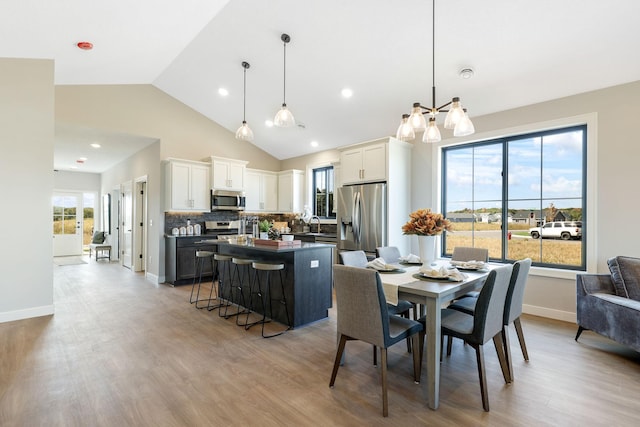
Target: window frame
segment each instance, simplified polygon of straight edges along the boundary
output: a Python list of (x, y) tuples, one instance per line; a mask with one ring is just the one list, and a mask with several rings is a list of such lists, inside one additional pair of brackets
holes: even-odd
[[(447, 171), (446, 158), (446, 152), (451, 150), (486, 146), (500, 144), (502, 153), (502, 181), (501, 214), (504, 219), (508, 214), (510, 200), (508, 196), (509, 173), (508, 164), (508, 149), (509, 141), (527, 138), (547, 136), (579, 130), (583, 131), (581, 168), (581, 205), (582, 215), (581, 222), (589, 227), (582, 227), (582, 236), (581, 265), (572, 265), (535, 262), (532, 267), (532, 272), (541, 272), (542, 276), (574, 278), (576, 273), (593, 272), (596, 264), (595, 241), (594, 237), (595, 221), (591, 213), (594, 212), (595, 198), (588, 190), (597, 182), (597, 165), (595, 155), (597, 142), (596, 135), (597, 117), (595, 113), (573, 118), (556, 120), (551, 123), (534, 125), (527, 127), (516, 128), (493, 135), (489, 134), (481, 135), (481, 138), (458, 143), (447, 144), (448, 140), (438, 147), (437, 169), (438, 185), (437, 190), (438, 204), (442, 212), (446, 212), (446, 175)], [(514, 261), (508, 258), (508, 228), (502, 227), (501, 236), (501, 258), (491, 261), (502, 263), (510, 263)], [(440, 254), (445, 257), (446, 241), (446, 232), (441, 239)], [(541, 195), (540, 199), (541, 205), (545, 199)]]
[(336, 192), (335, 183), (335, 170), (333, 165), (326, 165), (312, 168), (311, 171), (311, 198), (312, 214), (319, 217), (321, 219), (336, 219), (337, 216), (329, 204), (329, 173), (326, 173), (325, 178), (325, 187), (327, 191), (327, 196), (325, 202), (325, 209), (328, 215), (318, 215), (316, 194), (317, 184), (317, 172), (331, 172), (333, 184), (332, 194), (334, 195), (333, 203), (336, 203), (335, 196)]

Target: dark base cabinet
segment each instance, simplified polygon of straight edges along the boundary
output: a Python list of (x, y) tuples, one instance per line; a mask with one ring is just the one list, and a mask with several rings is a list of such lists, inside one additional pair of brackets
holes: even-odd
[[(274, 319), (283, 324), (289, 324), (295, 328), (328, 317), (328, 310), (332, 305), (332, 281), (333, 249), (331, 245), (305, 243), (301, 248), (282, 249), (278, 250), (267, 248), (229, 244), (222, 243), (218, 248), (219, 253), (266, 262), (283, 262), (286, 268), (282, 271), (289, 318), (287, 322), (286, 312), (283, 305), (275, 301), (272, 303), (273, 312), (271, 312), (267, 301), (266, 306), (267, 316)], [(272, 272), (271, 295), (276, 300), (280, 299), (281, 291), (278, 272)], [(255, 311), (262, 314), (262, 304), (255, 294), (251, 302)], [(265, 271), (259, 273), (261, 284), (266, 282)], [(255, 272), (252, 272), (252, 280), (255, 280)], [(240, 302), (237, 294), (235, 303)], [(245, 303), (249, 305), (246, 294)]]
[[(192, 284), (196, 274), (196, 251), (201, 250), (211, 251), (215, 252), (217, 249), (217, 244), (208, 242), (206, 237), (200, 236), (190, 236), (188, 237), (167, 237), (165, 240), (165, 270), (166, 282), (175, 285)], [(203, 272), (203, 280), (211, 280), (212, 276), (212, 260), (208, 259), (205, 262)]]

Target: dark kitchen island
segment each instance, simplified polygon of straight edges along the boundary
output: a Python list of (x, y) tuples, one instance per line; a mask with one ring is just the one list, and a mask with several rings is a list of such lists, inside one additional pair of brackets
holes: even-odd
[[(300, 247), (275, 248), (270, 246), (244, 245), (218, 242), (218, 253), (265, 262), (280, 262), (286, 264), (283, 272), (285, 291), (289, 313), (294, 328), (328, 317), (328, 310), (332, 304), (332, 281), (333, 245), (318, 243), (302, 243)], [(283, 324), (287, 323), (284, 306), (275, 304), (273, 308), (275, 313), (267, 313), (267, 316), (272, 318)], [(279, 286), (276, 273), (272, 282), (273, 286)], [(254, 300), (254, 307), (259, 307)], [(262, 276), (261, 283), (265, 283)]]

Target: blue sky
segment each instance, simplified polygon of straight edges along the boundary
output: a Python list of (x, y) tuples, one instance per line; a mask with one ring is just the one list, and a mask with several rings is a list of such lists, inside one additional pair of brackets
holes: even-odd
[[(540, 209), (540, 198), (543, 198), (542, 207), (548, 207), (552, 202), (557, 208), (580, 207), (582, 191), (582, 130), (573, 131), (533, 138), (511, 139), (508, 144), (509, 182), (508, 194), (510, 209)], [(449, 204), (447, 211), (458, 210), (466, 207), (470, 208), (472, 199), (476, 201), (475, 208), (486, 207), (499, 207), (502, 196), (502, 178), (501, 174), (503, 159), (501, 143), (449, 151), (447, 155), (447, 200)]]

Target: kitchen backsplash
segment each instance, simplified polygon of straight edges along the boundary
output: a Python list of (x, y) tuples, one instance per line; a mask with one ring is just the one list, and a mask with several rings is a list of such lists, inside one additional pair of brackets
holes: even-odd
[[(205, 228), (205, 221), (231, 221), (243, 219), (247, 219), (247, 228), (246, 232), (251, 233), (251, 221), (256, 219), (261, 220), (267, 219), (268, 221), (283, 222), (287, 222), (292, 232), (303, 232), (303, 228), (306, 224), (302, 221), (296, 218), (296, 214), (240, 213), (233, 211), (217, 211), (215, 212), (206, 212), (202, 213), (196, 212), (185, 213), (179, 212), (165, 212), (165, 233), (170, 235), (172, 229), (187, 225), (187, 220), (190, 220), (192, 225), (199, 224), (204, 232)], [(337, 229), (337, 224), (321, 224), (321, 232), (328, 233), (336, 233)], [(315, 222), (310, 225), (311, 231), (315, 232), (317, 226)]]

